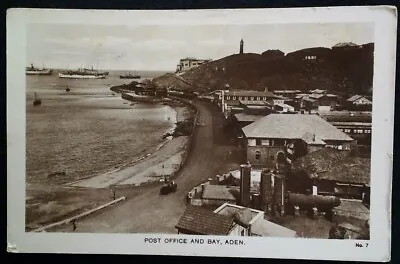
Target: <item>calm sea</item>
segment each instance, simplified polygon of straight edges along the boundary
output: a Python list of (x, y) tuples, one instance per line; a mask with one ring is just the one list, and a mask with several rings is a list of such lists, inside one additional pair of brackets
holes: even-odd
[[(26, 104), (26, 138), (27, 142), (26, 155), (27, 183), (35, 183), (52, 181), (57, 182), (67, 182), (106, 171), (130, 162), (151, 152), (162, 143), (162, 135), (172, 128), (176, 120), (176, 113), (171, 107), (163, 105), (149, 105), (137, 104), (132, 106), (121, 98), (119, 94), (114, 94), (109, 90), (110, 86), (131, 82), (131, 80), (119, 79), (119, 75), (126, 72), (111, 72), (107, 79), (97, 80), (77, 80), (59, 79), (57, 72), (50, 76), (26, 76), (27, 91)], [(43, 103), (39, 106), (33, 106), (33, 102), (35, 91)], [(49, 179), (48, 175), (57, 172), (65, 171), (67, 175)], [(144, 77), (154, 77), (158, 74), (136, 72)], [(66, 92), (66, 87), (70, 87), (70, 92)]]

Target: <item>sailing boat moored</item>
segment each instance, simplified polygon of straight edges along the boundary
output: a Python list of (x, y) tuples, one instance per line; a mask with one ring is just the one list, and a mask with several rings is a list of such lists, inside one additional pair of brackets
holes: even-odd
[(36, 106), (41, 105), (41, 100), (42, 99), (38, 98), (36, 91), (35, 93), (35, 98), (33, 102), (33, 105)]

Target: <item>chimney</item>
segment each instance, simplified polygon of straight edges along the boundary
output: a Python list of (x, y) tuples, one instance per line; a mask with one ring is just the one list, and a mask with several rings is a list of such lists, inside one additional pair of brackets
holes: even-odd
[(272, 177), (273, 177), (272, 173), (268, 170), (264, 170), (261, 172), (260, 191), (260, 204), (261, 210), (265, 211), (268, 205), (270, 205), (272, 201), (273, 192), (273, 188)]
[(260, 195), (258, 194), (252, 194), (252, 208), (254, 208), (258, 210), (262, 209), (261, 208), (260, 201)]
[(250, 203), (250, 194), (251, 170), (251, 166), (249, 162), (248, 164), (244, 164), (240, 165), (240, 197), (239, 204), (243, 206), (248, 207)]

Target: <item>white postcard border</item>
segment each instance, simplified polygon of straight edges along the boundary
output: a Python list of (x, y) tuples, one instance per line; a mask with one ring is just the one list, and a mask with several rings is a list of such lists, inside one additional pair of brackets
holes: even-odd
[[(376, 6), (374, 7), (342, 7), (320, 8), (211, 10), (195, 11), (129, 11), (10, 9), (7, 14), (7, 235), (7, 239), (10, 247), (14, 246), (17, 252), (41, 252), (137, 254), (245, 257), (376, 261), (384, 261), (390, 259), (391, 225), (391, 190), (393, 146), (396, 36), (397, 10), (392, 7)], [(250, 237), (240, 237), (246, 245), (238, 246), (221, 245), (217, 246), (189, 244), (176, 244), (164, 243), (160, 245), (143, 243), (145, 237), (176, 238), (193, 238), (193, 236), (148, 234), (103, 234), (25, 233), (25, 72), (26, 26), (30, 23), (79, 23), (92, 24), (97, 23), (100, 15), (106, 17), (107, 25), (118, 24), (143, 25), (158, 24), (179, 24), (184, 21), (185, 25), (196, 24), (246, 24), (363, 22), (375, 24), (375, 48), (372, 147), (371, 182), (371, 241), (357, 241), (364, 247), (355, 247), (356, 241), (346, 240), (264, 238)], [(228, 237), (205, 236), (204, 239), (214, 238), (223, 239)]]

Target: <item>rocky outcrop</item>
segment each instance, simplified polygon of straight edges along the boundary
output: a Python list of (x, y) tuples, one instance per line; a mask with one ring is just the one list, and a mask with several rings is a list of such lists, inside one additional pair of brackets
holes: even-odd
[(178, 76), (173, 74), (166, 75), (153, 79), (157, 84), (184, 90), (194, 90), (202, 92), (224, 89), (227, 83), (231, 89), (252, 90), (263, 90), (267, 87), (271, 91), (276, 90), (293, 89), (305, 91), (312, 89), (326, 89), (330, 92), (335, 92), (339, 94), (363, 94), (367, 95), (371, 93), (373, 74), (373, 58), (374, 44), (370, 43), (362, 45), (346, 45), (342, 44), (332, 48), (326, 48), (318, 47), (300, 50), (284, 55), (278, 50), (267, 50), (261, 54), (249, 53), (232, 55), (213, 61), (192, 69)]

